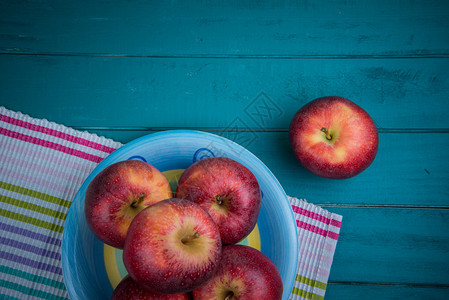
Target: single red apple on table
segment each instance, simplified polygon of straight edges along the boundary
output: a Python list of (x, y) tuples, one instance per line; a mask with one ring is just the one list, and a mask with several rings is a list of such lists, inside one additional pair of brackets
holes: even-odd
[(280, 273), (274, 263), (260, 251), (245, 245), (228, 245), (222, 247), (222, 256), (217, 271), (211, 279), (196, 289), (192, 293), (194, 299), (209, 300), (215, 299), (222, 300), (254, 299), (278, 300), (282, 298), (283, 290), (283, 285)]
[(167, 199), (172, 197), (172, 191), (168, 181), (161, 172), (151, 165), (142, 161), (130, 160), (115, 163), (108, 166), (95, 176), (88, 186), (85, 195), (85, 214), (86, 220), (90, 228), (96, 237), (105, 243), (111, 246), (122, 249), (123, 248), (126, 235), (129, 225), (134, 217), (144, 208), (162, 200)]
[(372, 163), (376, 155), (378, 147), (378, 133), (374, 122), (368, 113), (355, 103), (345, 98), (334, 96), (317, 98), (306, 104), (294, 116), (289, 127), (289, 139), (294, 152), (297, 158), (304, 167), (316, 175), (327, 178), (342, 179), (352, 177), (362, 172)]
[(233, 244), (239, 242), (252, 232), (255, 226), (257, 221), (261, 206), (261, 193), (259, 185), (255, 176), (250, 170), (238, 162), (232, 159), (224, 157), (209, 157), (196, 162), (186, 169), (179, 179), (176, 193), (176, 197), (190, 200), (198, 204), (211, 215), (212, 218), (218, 226), (223, 244)]
[(141, 211), (134, 219), (129, 227), (123, 252), (123, 263), (129, 274), (137, 283), (154, 292), (170, 294), (187, 292), (195, 288), (210, 278), (216, 270), (221, 253), (222, 246), (218, 229), (211, 216), (198, 205), (188, 200), (172, 198), (159, 202)]
[(155, 293), (146, 289), (139, 285), (128, 275), (123, 278), (117, 287), (116, 287), (110, 300), (191, 300), (190, 294), (186, 293), (178, 294), (161, 294)]

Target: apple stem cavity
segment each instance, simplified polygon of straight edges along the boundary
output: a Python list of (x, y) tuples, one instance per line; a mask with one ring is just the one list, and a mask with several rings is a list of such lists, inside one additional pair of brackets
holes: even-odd
[(327, 128), (324, 127), (320, 129), (323, 133), (325, 133), (327, 140), (331, 140), (332, 138), (332, 136), (329, 132)]
[(183, 238), (181, 241), (183, 244), (187, 244), (200, 237), (200, 234), (197, 232), (194, 233), (194, 234)]
[(143, 202), (145, 196), (145, 192), (144, 194), (143, 192), (139, 194), (137, 200), (136, 200), (131, 203), (131, 207), (136, 208), (140, 205), (139, 204)]
[(218, 195), (217, 194), (216, 199), (218, 205), (222, 205), (223, 203), (223, 196), (222, 195)]
[(229, 291), (226, 296), (224, 300), (229, 300), (233, 299), (234, 293), (233, 291)]

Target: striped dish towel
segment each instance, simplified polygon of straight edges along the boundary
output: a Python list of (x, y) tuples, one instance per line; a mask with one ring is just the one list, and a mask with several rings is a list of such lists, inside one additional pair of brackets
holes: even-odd
[(298, 264), (296, 279), (290, 299), (294, 300), (305, 299), (323, 299), (326, 289), (334, 254), (336, 247), (342, 222), (342, 216), (328, 211), (316, 205), (309, 203), (302, 199), (298, 199), (293, 197), (288, 197), (295, 217), (297, 226), (299, 247)]
[[(61, 246), (64, 221), (73, 198), (83, 182), (100, 161), (123, 144), (86, 132), (79, 131), (42, 119), (38, 119), (0, 107), (0, 299), (69, 299), (63, 281), (61, 255)], [(299, 261), (296, 282), (290, 299), (323, 299), (341, 224), (342, 217), (300, 199), (289, 197), (295, 215), (299, 239)]]
[(63, 226), (71, 201), (87, 176), (100, 161), (122, 144), (85, 132), (81, 132), (44, 120), (37, 119), (0, 107), (0, 299), (69, 299), (63, 281), (61, 255), (61, 246)]

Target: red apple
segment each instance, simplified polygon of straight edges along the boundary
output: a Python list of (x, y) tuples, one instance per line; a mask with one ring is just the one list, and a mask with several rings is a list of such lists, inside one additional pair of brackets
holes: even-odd
[(133, 220), (128, 231), (123, 252), (123, 263), (129, 274), (137, 283), (154, 292), (167, 294), (188, 292), (208, 280), (216, 270), (221, 253), (222, 246), (218, 229), (209, 214), (198, 205), (188, 200), (172, 198), (159, 202), (141, 211)]
[(134, 217), (144, 208), (162, 200), (167, 199), (172, 197), (172, 191), (168, 181), (161, 172), (146, 162), (134, 160), (127, 160), (110, 165), (97, 174), (89, 184), (86, 191), (85, 198), (85, 216), (88, 224), (95, 236), (103, 242), (111, 246), (118, 248), (123, 248), (126, 235), (129, 225)]
[(177, 186), (176, 197), (190, 200), (198, 204), (209, 213), (218, 226), (223, 244), (233, 244), (238, 242), (245, 238), (255, 227), (261, 206), (261, 192), (256, 178), (252, 172), (244, 166), (238, 162), (229, 158), (221, 157), (209, 157), (196, 162), (186, 169), (184, 173), (181, 175)]
[(190, 300), (191, 298), (188, 293), (176, 294), (158, 294), (148, 290), (137, 284), (130, 276), (125, 276), (122, 280), (117, 287), (116, 287), (110, 300)]
[(222, 256), (217, 271), (211, 279), (193, 291), (193, 299), (207, 300), (218, 299), (222, 300), (253, 299), (265, 299), (276, 300), (282, 298), (283, 290), (283, 285), (280, 273), (274, 263), (266, 256), (261, 252), (248, 246), (240, 245), (228, 245), (222, 247)]
[(304, 167), (313, 173), (322, 177), (338, 179), (353, 177), (367, 168), (373, 161), (376, 155), (378, 147), (378, 133), (375, 125), (369, 114), (358, 105), (345, 98), (333, 96), (317, 98), (303, 106), (294, 116), (290, 124), (289, 133), (290, 143), (297, 158)]

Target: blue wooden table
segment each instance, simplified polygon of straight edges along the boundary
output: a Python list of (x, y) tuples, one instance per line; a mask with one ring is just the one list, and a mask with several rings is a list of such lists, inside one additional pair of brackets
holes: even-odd
[[(128, 1), (124, 0), (104, 1), (16, 1), (0, 0), (0, 104), (9, 109), (102, 135), (124, 143), (141, 136), (166, 129), (198, 129), (224, 136), (249, 149), (271, 169), (289, 195), (304, 198), (344, 217), (325, 299), (449, 299), (449, 1), (382, 0), (374, 1)], [(307, 102), (325, 95), (341, 95), (361, 105), (374, 119), (380, 134), (379, 151), (374, 163), (360, 175), (346, 180), (329, 180), (312, 175), (300, 166), (290, 149), (287, 130), (293, 114)]]

